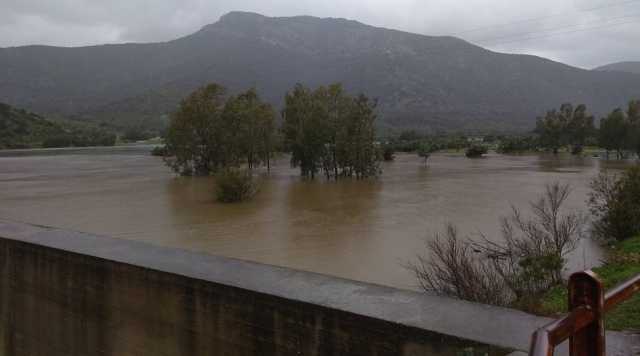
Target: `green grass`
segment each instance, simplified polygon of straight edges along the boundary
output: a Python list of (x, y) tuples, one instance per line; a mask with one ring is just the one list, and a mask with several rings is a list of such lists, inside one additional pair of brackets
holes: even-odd
[(625, 253), (631, 253), (636, 254), (640, 253), (640, 236), (638, 237), (626, 240), (620, 243), (616, 246), (615, 247), (619, 249), (621, 251)]
[[(640, 273), (640, 236), (619, 243), (611, 247), (609, 253), (610, 255), (608, 263), (604, 266), (593, 269), (603, 281), (607, 290), (620, 283)], [(607, 314), (605, 324), (607, 329), (612, 330), (632, 330), (636, 331), (640, 330), (640, 295), (635, 295), (634, 297), (619, 305)], [(560, 286), (551, 290), (542, 298), (539, 311), (541, 314), (553, 316), (560, 314), (565, 313), (567, 309), (567, 288), (564, 286)]]

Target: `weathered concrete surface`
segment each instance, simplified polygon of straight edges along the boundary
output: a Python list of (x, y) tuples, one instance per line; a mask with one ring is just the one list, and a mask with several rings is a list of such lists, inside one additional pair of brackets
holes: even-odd
[[(394, 355), (448, 354), (456, 351), (444, 345), (468, 345), (463, 339), (518, 350), (527, 350), (532, 331), (550, 320), (513, 310), (487, 306), (282, 268), (123, 240), (9, 222), (0, 221), (0, 349), (7, 355)], [(608, 340), (609, 355), (630, 355), (628, 337), (621, 334), (610, 334)]]

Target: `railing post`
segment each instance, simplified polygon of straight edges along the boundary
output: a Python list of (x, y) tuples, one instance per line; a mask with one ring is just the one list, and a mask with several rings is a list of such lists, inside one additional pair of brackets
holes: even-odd
[(569, 312), (580, 306), (585, 306), (593, 312), (595, 316), (594, 321), (589, 324), (577, 333), (570, 337), (570, 356), (605, 356), (604, 309), (604, 290), (602, 282), (594, 272), (588, 271), (575, 273), (570, 277), (569, 284)]

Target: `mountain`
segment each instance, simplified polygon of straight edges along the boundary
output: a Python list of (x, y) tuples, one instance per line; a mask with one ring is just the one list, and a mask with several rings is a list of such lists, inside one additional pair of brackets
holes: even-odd
[(0, 100), (53, 116), (73, 116), (123, 127), (127, 125), (162, 125), (181, 99), (192, 90), (209, 82), (217, 82), (229, 88), (231, 93), (255, 86), (261, 95), (276, 106), (281, 108), (285, 92), (298, 82), (311, 86), (341, 81), (350, 92), (361, 92), (379, 99), (382, 126), (390, 128), (409, 128), (430, 130), (453, 129), (489, 130), (497, 128), (527, 130), (533, 127), (535, 117), (564, 102), (585, 103), (597, 116), (623, 104), (640, 93), (640, 76), (614, 72), (587, 71), (534, 56), (496, 53), (453, 37), (434, 37), (369, 26), (355, 21), (304, 16), (283, 18), (273, 18), (251, 13), (232, 12), (191, 35), (163, 43), (135, 43), (68, 48), (41, 46), (0, 48)]
[(12, 149), (42, 147), (54, 147), (112, 145), (115, 143), (115, 135), (109, 133), (102, 130), (78, 123), (61, 123), (48, 120), (36, 114), (4, 104), (0, 102), (0, 149)]
[(622, 62), (614, 63), (595, 68), (594, 71), (608, 71), (625, 72), (629, 73), (640, 74), (640, 61), (633, 62), (632, 60), (628, 62)]

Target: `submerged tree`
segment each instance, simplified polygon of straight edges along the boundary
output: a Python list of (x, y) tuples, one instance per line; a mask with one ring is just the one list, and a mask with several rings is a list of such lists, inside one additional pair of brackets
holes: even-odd
[(326, 150), (326, 130), (323, 124), (321, 108), (312, 91), (298, 83), (292, 91), (288, 92), (285, 97), (285, 107), (282, 112), (283, 120), (283, 124), (282, 128), (285, 148), (291, 152), (291, 163), (293, 167), (299, 167), (301, 171), (302, 176), (314, 178), (322, 165), (322, 158), (325, 154)]
[(576, 154), (581, 153), (584, 146), (588, 138), (595, 135), (594, 118), (588, 113), (585, 105), (579, 105), (574, 108), (572, 104), (566, 103), (561, 106), (559, 110), (552, 110), (548, 112), (544, 118), (539, 118), (536, 127), (536, 132), (539, 136), (541, 145), (554, 153), (558, 153), (559, 149), (567, 145), (571, 145), (571, 153)]
[(256, 90), (252, 88), (246, 92), (228, 99), (225, 105), (223, 115), (224, 129), (228, 134), (225, 145), (227, 157), (234, 159), (236, 165), (245, 160), (250, 170), (257, 165), (264, 164), (269, 167), (273, 147), (275, 122), (274, 112), (270, 104), (264, 103), (259, 99)]
[(622, 158), (624, 155), (624, 151), (629, 145), (628, 138), (630, 127), (623, 109), (616, 109), (605, 118), (601, 119), (599, 135), (599, 145), (609, 151), (615, 151), (618, 158)]
[(167, 164), (175, 171), (181, 174), (188, 175), (193, 174), (204, 175), (214, 171), (227, 162), (224, 154), (222, 134), (222, 115), (225, 99), (225, 88), (216, 84), (210, 84), (195, 91), (182, 101), (178, 110), (172, 115), (165, 140), (167, 152), (170, 156), (166, 160)]
[(216, 84), (211, 84), (197, 90), (182, 101), (179, 108), (172, 116), (166, 136), (166, 162), (175, 171), (182, 174), (208, 175), (226, 167), (237, 167), (246, 163), (250, 169), (259, 164), (268, 164), (273, 149), (274, 121), (274, 114), (270, 105), (262, 102), (254, 89), (227, 99), (224, 88)]
[(570, 105), (565, 115), (571, 114), (567, 124), (567, 130), (568, 142), (571, 146), (571, 154), (578, 154), (582, 152), (583, 148), (586, 143), (588, 138), (595, 136), (596, 131), (594, 123), (594, 117), (588, 114), (585, 105), (579, 105), (572, 111), (570, 111)]
[(217, 201), (224, 203), (231, 203), (240, 202), (249, 199), (257, 193), (258, 189), (258, 184), (250, 170), (237, 168), (224, 168), (215, 175), (216, 190), (215, 191)]
[(562, 115), (559, 114), (556, 110), (548, 111), (544, 118), (539, 118), (536, 125), (536, 133), (539, 134), (541, 146), (552, 151), (555, 155), (559, 150), (565, 143), (565, 137), (566, 123)]
[(630, 136), (628, 140), (629, 149), (635, 151), (636, 154), (639, 160), (640, 158), (640, 100), (632, 100), (628, 105), (627, 116), (629, 123), (630, 129), (628, 134)]
[(359, 179), (378, 175), (380, 156), (375, 139), (376, 104), (363, 95), (352, 97), (345, 94), (340, 84), (333, 84), (327, 88), (320, 87), (313, 91), (299, 84), (285, 96), (285, 107), (282, 113), (284, 122), (282, 128), (285, 146), (291, 153), (291, 165), (300, 168), (302, 176), (314, 178), (321, 169), (329, 180), (354, 176)]
[(341, 170), (343, 176), (349, 176), (354, 175), (359, 179), (378, 176), (380, 169), (379, 163), (380, 159), (375, 138), (375, 126), (377, 102), (369, 100), (365, 95), (361, 94), (352, 99), (351, 109), (348, 118), (345, 137), (346, 141), (344, 145), (346, 148), (345, 152), (346, 160), (343, 162), (339, 162)]
[(418, 146), (417, 155), (422, 158), (424, 159), (424, 161), (425, 165), (426, 165), (432, 153), (436, 151), (436, 147), (432, 144), (431, 143), (423, 142)]

